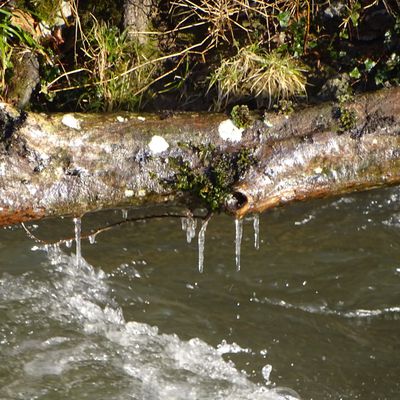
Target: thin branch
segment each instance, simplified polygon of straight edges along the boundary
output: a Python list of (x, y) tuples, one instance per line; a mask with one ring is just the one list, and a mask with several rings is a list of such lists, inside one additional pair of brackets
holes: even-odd
[(78, 69), (66, 72), (62, 74), (49, 83), (47, 84), (46, 89), (48, 89), (55, 83), (59, 80), (70, 75), (84, 71), (93, 72), (86, 68), (80, 68)]
[[(204, 216), (196, 215), (198, 216), (193, 215), (189, 209), (184, 212), (180, 213), (171, 213), (167, 212), (163, 214), (146, 216), (142, 217), (133, 217), (129, 218), (113, 223), (109, 224), (98, 229), (93, 232), (81, 234), (81, 239), (87, 239), (92, 242), (98, 234), (102, 233), (131, 222), (142, 221), (159, 218), (184, 218), (191, 217), (208, 221), (211, 217), (213, 213), (209, 212)], [(21, 224), (26, 233), (29, 238), (33, 240), (37, 243), (44, 245), (65, 244), (74, 240), (75, 240), (75, 237), (70, 237), (58, 240), (59, 241), (53, 242), (43, 240), (35, 236), (26, 226), (22, 221)]]
[(114, 81), (132, 73), (133, 72), (146, 66), (152, 64), (172, 58), (186, 55), (192, 52), (193, 49), (200, 47), (210, 39), (207, 35), (202, 41), (187, 48), (179, 52), (173, 54), (169, 54), (155, 59), (147, 61), (139, 65), (133, 67), (111, 78), (104, 80), (91, 83), (64, 88), (59, 89), (51, 90), (52, 93), (56, 93), (66, 91), (91, 87), (102, 84)]

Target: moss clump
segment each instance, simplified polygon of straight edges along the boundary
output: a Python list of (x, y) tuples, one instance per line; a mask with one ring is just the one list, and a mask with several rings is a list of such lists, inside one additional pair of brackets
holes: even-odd
[(347, 103), (354, 99), (354, 95), (349, 91), (348, 91), (340, 96), (339, 96), (338, 100), (339, 104), (333, 108), (332, 113), (333, 111), (333, 116), (338, 122), (337, 133), (340, 134), (350, 131), (356, 128), (357, 122), (357, 115), (355, 111), (347, 109)]
[(354, 110), (341, 109), (341, 113), (339, 119), (339, 124), (338, 133), (343, 133), (347, 131), (349, 131), (355, 128), (357, 120), (357, 116)]
[(221, 211), (228, 197), (232, 192), (232, 188), (250, 167), (256, 163), (252, 149), (244, 148), (232, 153), (228, 153), (222, 152), (212, 144), (197, 146), (191, 146), (193, 151), (198, 159), (198, 166), (194, 167), (187, 161), (180, 157), (170, 157), (169, 160), (171, 166), (176, 172), (173, 180), (166, 183), (175, 190), (185, 192), (189, 192), (193, 197), (198, 198), (203, 205), (211, 211)]
[(340, 134), (350, 131), (356, 128), (357, 122), (357, 115), (355, 111), (347, 109), (343, 104), (341, 104), (333, 109), (333, 114), (334, 118), (336, 118), (338, 122), (337, 133)]
[(247, 128), (251, 125), (252, 121), (250, 113), (250, 111), (247, 105), (237, 105), (232, 108), (230, 115), (233, 122), (238, 128)]

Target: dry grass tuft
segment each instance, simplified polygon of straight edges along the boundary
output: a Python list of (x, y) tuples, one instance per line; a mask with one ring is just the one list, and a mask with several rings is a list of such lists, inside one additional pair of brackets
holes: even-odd
[(267, 100), (270, 106), (272, 102), (279, 100), (286, 99), (298, 95), (305, 95), (306, 91), (306, 79), (304, 75), (305, 69), (299, 62), (287, 55), (283, 55), (275, 51), (268, 53), (260, 49), (255, 45), (240, 49), (237, 55), (231, 58), (223, 60), (211, 79), (210, 87), (217, 86), (218, 97), (216, 107), (219, 109), (225, 106), (230, 102), (246, 98), (250, 96), (259, 100)]
[(106, 111), (111, 111), (117, 109), (125, 109), (129, 110), (136, 109), (141, 100), (140, 92), (154, 80), (158, 66), (147, 61), (151, 58), (155, 58), (158, 52), (148, 44), (146, 48), (137, 42), (129, 39), (126, 31), (121, 33), (116, 29), (94, 19), (92, 31), (88, 33), (86, 47), (84, 51), (86, 58), (86, 70), (91, 71), (90, 78), (94, 90), (88, 90), (89, 98), (81, 98), (81, 104), (83, 108), (88, 104), (90, 109)]

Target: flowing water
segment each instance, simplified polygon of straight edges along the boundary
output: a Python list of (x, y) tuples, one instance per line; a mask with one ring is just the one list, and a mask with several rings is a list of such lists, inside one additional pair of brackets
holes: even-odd
[[(0, 231), (0, 399), (91, 399), (95, 400), (220, 399), (400, 399), (400, 187), (344, 197), (293, 205), (237, 222), (226, 216), (219, 216), (197, 226), (191, 219), (167, 218), (125, 223), (115, 228), (83, 239), (95, 227), (121, 220), (121, 210), (109, 211), (77, 219), (55, 219), (26, 225), (33, 235), (47, 241), (68, 240), (57, 246), (45, 246), (34, 241), (20, 225)], [(130, 209), (129, 218), (144, 211)], [(199, 239), (192, 241), (194, 229)]]

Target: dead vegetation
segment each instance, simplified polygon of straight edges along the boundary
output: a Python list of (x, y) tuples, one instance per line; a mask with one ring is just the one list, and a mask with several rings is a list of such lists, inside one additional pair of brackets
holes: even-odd
[[(39, 14), (29, 6), (31, 2), (19, 0), (16, 8), (8, 7), (6, 2), (0, 6), (2, 57), (0, 61), (2, 98), (6, 99), (8, 82), (13, 76), (12, 54), (19, 45), (40, 54), (41, 83), (35, 99), (39, 108), (103, 111), (143, 109), (152, 104), (165, 104), (173, 108), (222, 109), (241, 102), (253, 101), (259, 107), (268, 108), (279, 102), (301, 97), (337, 72), (338, 68), (350, 74), (350, 85), (367, 87), (372, 79), (376, 86), (397, 83), (400, 60), (400, 21), (395, 22), (397, 6), (389, 1), (373, 0), (365, 6), (358, 0), (351, 0), (342, 7), (328, 2), (313, 2), (307, 0), (172, 0), (157, 3), (144, 31), (132, 32), (135, 27), (130, 26), (129, 32), (114, 24), (118, 19), (123, 20), (121, 0), (112, 5), (89, 0), (90, 7), (76, 0), (42, 1)], [(344, 47), (340, 41), (351, 40), (362, 26), (368, 12), (373, 13), (376, 8), (378, 14), (386, 12), (387, 19), (383, 28), (386, 50), (383, 56), (354, 55), (353, 47)], [(48, 29), (46, 42), (35, 34), (37, 27), (44, 26), (44, 20), (54, 22)], [(19, 15), (25, 15), (32, 22), (27, 29), (15, 23)], [(107, 23), (106, 7), (110, 7), (114, 26)], [(334, 67), (324, 65), (328, 60)]]

